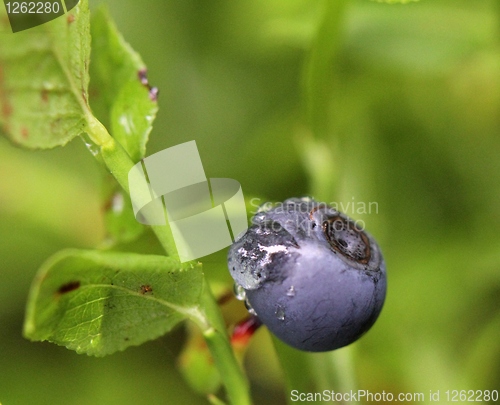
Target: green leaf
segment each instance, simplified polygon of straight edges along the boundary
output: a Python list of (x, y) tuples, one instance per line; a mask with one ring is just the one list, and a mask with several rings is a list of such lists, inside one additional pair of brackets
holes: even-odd
[(130, 243), (138, 239), (145, 230), (145, 226), (137, 221), (134, 215), (132, 204), (129, 196), (116, 182), (109, 174), (106, 179), (110, 180), (106, 186), (107, 187), (104, 206), (104, 222), (107, 231), (106, 240), (107, 246), (114, 246), (118, 244)]
[(113, 137), (122, 145), (135, 163), (145, 156), (147, 142), (158, 107), (157, 102), (150, 97), (150, 89), (145, 77), (146, 66), (139, 56), (123, 38), (114, 25), (105, 9), (101, 8), (93, 14), (91, 23), (92, 41), (91, 88), (91, 105), (96, 115), (111, 132)]
[(33, 283), (29, 296), (24, 331), (25, 337), (37, 341), (49, 341), (87, 355), (103, 356), (158, 337), (169, 331), (182, 320), (189, 318), (204, 326), (206, 321), (199, 305), (203, 287), (203, 276), (200, 265), (184, 266), (170, 258), (161, 256), (95, 251), (65, 250), (52, 257), (42, 266)]
[[(90, 112), (88, 104), (88, 70), (90, 53), (89, 13), (87, 0), (81, 0), (78, 6), (64, 16), (39, 26), (18, 33), (0, 32), (0, 132), (17, 144), (27, 148), (50, 148), (66, 144), (70, 140), (86, 131), (86, 115)], [(4, 8), (0, 6), (0, 20), (6, 19)]]

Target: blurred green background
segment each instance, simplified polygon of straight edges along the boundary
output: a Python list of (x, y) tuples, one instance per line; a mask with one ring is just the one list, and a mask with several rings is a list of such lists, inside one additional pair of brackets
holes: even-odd
[[(500, 389), (500, 145), (500, 4), (493, 0), (429, 0), (394, 6), (365, 0), (346, 1), (332, 25), (325, 24), (325, 2), (316, 0), (255, 0), (250, 2), (222, 0), (125, 0), (91, 1), (92, 8), (105, 2), (125, 38), (142, 56), (148, 66), (150, 83), (160, 88), (160, 109), (148, 148), (148, 154), (195, 138), (208, 176), (238, 179), (247, 197), (273, 201), (308, 194), (327, 202), (377, 203), (377, 212), (365, 213), (347, 210), (350, 216), (364, 221), (381, 246), (388, 266), (388, 296), (378, 323), (360, 341), (331, 355), (298, 355), (288, 366), (302, 372), (310, 390), (339, 388), (321, 382), (314, 364), (348, 359), (353, 367), (356, 387), (374, 392), (424, 392), (441, 390), (441, 400), (446, 390)], [(44, 152), (21, 151), (0, 138), (0, 403), (5, 404), (206, 404), (206, 400), (192, 391), (177, 371), (176, 362), (186, 334), (182, 327), (162, 339), (100, 359), (81, 356), (50, 343), (28, 343), (21, 335), (27, 291), (37, 269), (48, 256), (65, 247), (95, 247), (103, 240), (102, 171), (79, 139), (66, 147)], [(283, 404), (289, 396), (267, 331), (260, 330), (253, 341), (245, 363), (251, 382), (255, 404)], [(305, 358), (310, 364), (309, 371), (301, 368)]]

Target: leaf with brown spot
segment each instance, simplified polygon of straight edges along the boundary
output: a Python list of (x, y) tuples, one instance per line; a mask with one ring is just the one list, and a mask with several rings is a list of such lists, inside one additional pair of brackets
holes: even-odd
[(103, 356), (158, 337), (166, 333), (187, 317), (199, 323), (206, 322), (204, 312), (200, 304), (203, 285), (203, 276), (200, 265), (185, 265), (173, 259), (163, 256), (97, 251), (66, 250), (55, 255), (42, 266), (33, 282), (29, 296), (23, 335), (32, 340), (39, 341), (46, 340), (89, 355)]
[(58, 290), (58, 293), (61, 294), (65, 294), (75, 290), (79, 288), (80, 286), (80, 282), (78, 281), (72, 281), (62, 285)]
[[(50, 148), (63, 145), (75, 137), (86, 131), (87, 125), (86, 115), (91, 113), (87, 103), (88, 79), (88, 63), (90, 56), (90, 41), (88, 0), (81, 0), (78, 5), (68, 13), (68, 18), (73, 19), (73, 23), (68, 24), (65, 18), (57, 18), (49, 22), (22, 32), (0, 32), (0, 128), (11, 141), (26, 148)], [(5, 8), (0, 6), (0, 21), (5, 17)]]

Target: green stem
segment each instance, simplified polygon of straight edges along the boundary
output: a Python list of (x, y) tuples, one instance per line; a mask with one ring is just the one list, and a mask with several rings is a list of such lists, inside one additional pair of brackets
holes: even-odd
[(203, 329), (203, 335), (208, 347), (212, 354), (215, 363), (220, 373), (229, 400), (232, 405), (251, 405), (248, 381), (241, 367), (235, 358), (233, 350), (228, 337), (225, 325), (216, 301), (211, 292), (206, 280), (203, 290), (202, 305), (205, 311), (205, 315), (209, 325)]
[[(355, 373), (352, 358), (352, 345), (344, 348), (325, 353), (315, 354), (310, 354), (311, 368), (315, 374), (316, 390), (321, 391), (325, 390), (345, 393), (352, 391), (357, 391)], [(352, 402), (353, 405), (359, 402)]]
[[(204, 281), (202, 301), (200, 306), (204, 311), (204, 318), (206, 322), (202, 322), (198, 319), (192, 318), (202, 329), (204, 337), (211, 352), (226, 389), (228, 397), (232, 405), (251, 405), (248, 382), (234, 355), (219, 308), (210, 290), (208, 283)], [(100, 150), (100, 156), (108, 169), (125, 191), (129, 194), (128, 174), (134, 163), (121, 145), (112, 138), (104, 126), (94, 117), (89, 114), (87, 118), (89, 131), (88, 135), (90, 139)], [(169, 225), (151, 227), (169, 256), (178, 259), (178, 255)]]
[(308, 353), (295, 349), (279, 340), (279, 339), (272, 335), (272, 339), (285, 381), (286, 389), (286, 396), (287, 404), (292, 405), (296, 403), (290, 394), (293, 390), (297, 390), (300, 392), (310, 392), (313, 379), (313, 375), (311, 371), (312, 366), (309, 362), (309, 357)]
[[(100, 156), (108, 169), (125, 191), (129, 194), (128, 174), (134, 163), (120, 144), (114, 140), (103, 125), (94, 117), (90, 115), (87, 118), (89, 130), (88, 135), (91, 141), (100, 148)], [(178, 259), (178, 255), (174, 240), (169, 226), (167, 221), (166, 225), (158, 226), (155, 225), (151, 226), (159, 241), (164, 248), (168, 256)]]
[[(332, 367), (336, 377), (338, 390), (344, 392), (357, 391), (357, 381), (355, 373), (353, 358), (353, 346), (349, 346), (330, 353), (327, 359), (332, 363)], [(354, 404), (358, 402), (350, 402)]]
[(315, 136), (324, 139), (330, 130), (330, 111), (332, 91), (335, 78), (335, 63), (341, 44), (342, 23), (348, 0), (323, 0), (322, 7), (322, 16), (307, 59), (304, 74), (304, 81), (306, 101), (306, 112), (309, 125), (312, 131)]

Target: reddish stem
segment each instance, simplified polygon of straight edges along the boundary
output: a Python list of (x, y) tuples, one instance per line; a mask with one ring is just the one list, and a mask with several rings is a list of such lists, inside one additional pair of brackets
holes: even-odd
[(238, 323), (235, 327), (232, 334), (231, 339), (232, 345), (238, 348), (243, 348), (247, 346), (251, 338), (256, 331), (262, 324), (259, 318), (253, 315), (251, 315), (246, 318)]

